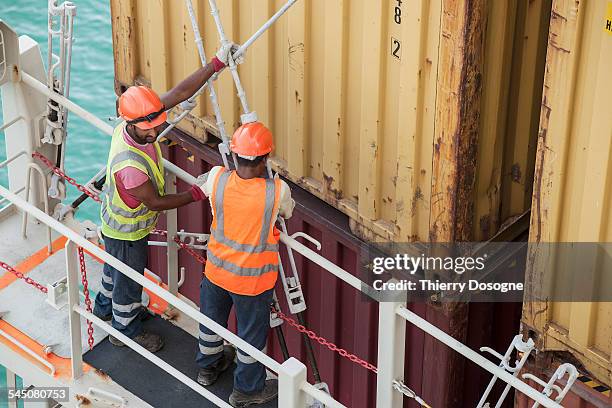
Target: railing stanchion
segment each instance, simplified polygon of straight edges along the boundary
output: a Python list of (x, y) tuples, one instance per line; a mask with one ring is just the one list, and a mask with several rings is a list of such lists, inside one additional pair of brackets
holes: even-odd
[(72, 241), (68, 240), (65, 247), (67, 278), (68, 302), (69, 321), (71, 342), (71, 354), (72, 374), (73, 380), (81, 377), (83, 373), (82, 368), (82, 350), (81, 327), (81, 318), (74, 308), (80, 304), (79, 293), (78, 266), (79, 264), (77, 253), (78, 246)]
[(394, 390), (393, 385), (394, 380), (403, 381), (404, 373), (405, 349), (405, 336), (407, 323), (405, 319), (398, 315), (396, 311), (399, 306), (406, 306), (406, 301), (397, 302), (387, 301), (382, 300), (379, 304), (378, 356), (377, 363), (378, 370), (377, 377), (377, 406), (381, 407), (398, 408), (403, 406), (403, 394)]
[(305, 365), (295, 358), (291, 357), (282, 364), (278, 376), (279, 383), (278, 386), (278, 407), (306, 407), (305, 394), (301, 389), (302, 385), (306, 380), (307, 371)]
[[(179, 290), (178, 285), (178, 247), (174, 241), (177, 231), (178, 221), (177, 210), (175, 209), (166, 212), (167, 248), (167, 260), (168, 282), (168, 289), (170, 293), (177, 295)], [(172, 194), (176, 193), (176, 183), (177, 179), (175, 175), (167, 171), (166, 180), (166, 194)]]

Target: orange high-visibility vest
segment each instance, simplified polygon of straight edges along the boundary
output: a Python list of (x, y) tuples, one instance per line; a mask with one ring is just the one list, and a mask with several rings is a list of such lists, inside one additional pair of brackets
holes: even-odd
[(273, 216), (277, 211), (280, 198), (280, 181), (260, 178), (250, 179), (241, 179), (236, 172), (223, 169), (216, 175), (211, 200), (214, 213), (208, 245), (205, 272), (208, 279), (215, 284), (233, 293), (244, 295), (254, 296), (274, 287), (277, 279), (279, 267), (279, 232), (276, 228)]

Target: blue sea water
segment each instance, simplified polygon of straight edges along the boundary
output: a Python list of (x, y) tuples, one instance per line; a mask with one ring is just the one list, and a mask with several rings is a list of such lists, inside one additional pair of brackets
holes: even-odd
[[(109, 1), (73, 0), (77, 7), (71, 77), (71, 93), (70, 98), (90, 112), (103, 119), (115, 115), (114, 73), (110, 10)], [(110, 142), (110, 138), (71, 113), (69, 117), (67, 152), (65, 163), (67, 173), (82, 183), (88, 181), (106, 162)], [(28, 35), (38, 42), (45, 62), (47, 50), (47, 0), (0, 0), (0, 19), (12, 26), (19, 35)], [(91, 200), (87, 200), (77, 211), (77, 219), (90, 219), (98, 223), (99, 206)], [(0, 161), (6, 160), (4, 134), (0, 131)], [(66, 201), (70, 202), (80, 195), (77, 189), (68, 185), (68, 196)], [(0, 365), (0, 389), (6, 384), (5, 369)], [(8, 185), (6, 169), (1, 169), (0, 174), (0, 184)], [(0, 398), (0, 408), (6, 407), (8, 403)], [(3, 123), (1, 104), (0, 98), (0, 123)]]
[[(105, 119), (115, 114), (114, 73), (110, 9), (109, 1), (72, 0), (77, 6), (77, 15), (75, 21), (75, 39), (73, 51), (70, 98), (80, 105), (100, 118)], [(105, 165), (111, 138), (71, 113), (69, 117), (67, 151), (65, 165), (67, 173), (78, 181), (84, 183), (94, 176), (101, 167)], [(47, 0), (0, 0), (0, 18), (11, 26), (20, 35), (28, 35), (40, 44), (43, 60), (46, 64), (47, 46)], [(77, 219), (90, 219), (98, 223), (99, 205), (88, 199), (77, 211)], [(68, 186), (68, 197), (66, 202), (71, 202), (81, 194), (73, 186)], [(4, 134), (0, 132), (0, 161), (5, 160)], [(0, 171), (0, 182), (6, 186), (7, 181), (6, 169)], [(0, 108), (0, 123), (3, 123), (2, 112)]]

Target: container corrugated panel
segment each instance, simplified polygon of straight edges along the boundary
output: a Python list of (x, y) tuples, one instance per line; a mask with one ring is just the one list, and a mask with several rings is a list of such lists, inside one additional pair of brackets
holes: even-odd
[[(377, 364), (378, 304), (369, 301), (358, 291), (296, 254), (297, 265), (308, 308), (306, 312), (307, 326), (330, 341), (372, 363)], [(428, 336), (415, 326), (408, 325), (406, 337), (405, 382), (435, 407), (474, 407), (490, 378), (488, 373), (471, 363), (463, 361), (461, 372), (447, 377), (444, 371), (448, 363), (446, 356), (428, 348)], [(297, 202), (293, 217), (288, 222), (289, 233), (303, 231), (311, 235), (322, 243), (321, 255), (352, 273), (357, 274), (362, 248), (368, 244), (350, 233), (348, 216), (292, 184), (292, 193)], [(333, 396), (350, 408), (369, 408), (375, 406), (376, 378), (374, 374), (315, 343), (314, 348), (323, 381), (329, 384)], [(474, 349), (486, 345), (500, 351), (504, 351), (519, 328), (521, 304), (472, 304), (467, 311), (465, 326), (467, 344)], [(182, 133), (172, 132), (171, 142), (161, 145), (164, 156), (194, 175), (198, 175), (221, 163), (220, 157), (211, 147), (203, 146)], [(210, 209), (206, 201), (182, 207), (178, 211), (178, 229), (208, 233), (211, 220)], [(186, 268), (186, 279), (179, 292), (199, 305), (199, 287), (202, 277), (203, 266), (183, 251), (179, 251), (179, 266)], [(421, 304), (410, 304), (410, 309), (422, 316), (427, 317), (443, 328), (448, 327), (450, 318), (438, 307)], [(167, 281), (166, 248), (149, 247), (149, 268)], [(298, 333), (287, 325), (282, 325), (291, 354), (307, 363), (304, 346)], [(268, 352), (279, 361), (283, 361), (275, 334), (271, 331)], [(277, 291), (282, 309), (288, 311), (280, 282)], [(457, 387), (461, 390), (449, 400), (444, 390)], [(413, 400), (406, 399), (406, 407), (417, 408)], [(179, 181), (177, 191), (189, 188)], [(284, 264), (288, 267), (283, 246), (281, 252)], [(165, 228), (163, 216), (158, 226)], [(313, 380), (309, 369), (309, 381)]]
[[(610, 107), (612, 54), (612, 31), (606, 27), (612, 20), (612, 2), (605, 0), (582, 2), (554, 0), (551, 20), (534, 189), (530, 242), (612, 242), (612, 116)], [(538, 335), (537, 345), (542, 350), (568, 351), (597, 379), (607, 385), (612, 385), (612, 303), (566, 302), (544, 301), (525, 303), (523, 318), (524, 324)], [(542, 282), (564, 279), (560, 276), (543, 276), (541, 265), (546, 265), (546, 252), (535, 251), (528, 267), (528, 284), (533, 298), (537, 299)], [(590, 268), (592, 274), (584, 268), (575, 271), (581, 283), (575, 285), (583, 291), (612, 286), (610, 270), (603, 268)], [(597, 282), (591, 289), (584, 287), (587, 282)], [(556, 273), (554, 268), (548, 268), (549, 274)]]
[[(275, 134), (274, 166), (281, 174), (351, 217), (353, 231), (369, 240), (415, 241), (422, 240), (486, 239), (495, 233), (504, 220), (529, 208), (536, 131), (531, 131), (540, 109), (529, 102), (541, 89), (543, 52), (539, 46), (549, 1), (535, 0), (525, 4), (482, 0), (440, 1), (299, 0), (248, 52), (246, 61), (239, 69), (251, 106)], [(135, 83), (148, 84), (163, 93), (196, 69), (200, 63), (184, 2), (164, 0), (111, 0), (117, 90)], [(236, 42), (243, 42), (285, 1), (271, 0), (219, 0), (218, 4), (227, 35)], [(201, 142), (216, 132), (209, 98), (200, 96), (198, 108), (179, 127)], [(223, 114), (230, 132), (239, 125), (240, 106), (229, 74), (225, 72), (216, 83)], [(193, 1), (209, 59), (213, 55), (219, 39), (206, 0)]]

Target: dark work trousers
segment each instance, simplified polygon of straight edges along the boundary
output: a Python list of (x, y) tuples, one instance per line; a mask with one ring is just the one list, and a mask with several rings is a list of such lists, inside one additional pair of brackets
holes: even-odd
[[(270, 307), (272, 300), (273, 289), (264, 292), (256, 296), (249, 296), (234, 294), (216, 285), (204, 276), (200, 289), (200, 311), (205, 315), (223, 327), (227, 327), (228, 318), (233, 304), (237, 318), (237, 331), (238, 336), (253, 346), (265, 353), (268, 333), (270, 326)], [(266, 376), (265, 367), (255, 359), (244, 352), (237, 350), (237, 367), (234, 373), (234, 388), (243, 393), (252, 394), (259, 392), (264, 388)], [(197, 351), (196, 362), (201, 368), (208, 368), (212, 366), (223, 356), (223, 339), (205, 326), (200, 325), (199, 342), (199, 350)]]
[[(94, 312), (98, 315), (112, 315), (112, 326), (128, 337), (133, 338), (142, 332), (142, 326), (141, 319), (137, 317), (141, 309), (142, 286), (109, 265), (105, 263), (103, 268), (102, 289), (96, 296)], [(136, 241), (127, 241), (104, 237), (105, 250), (110, 254), (143, 275), (148, 259), (148, 236)]]

